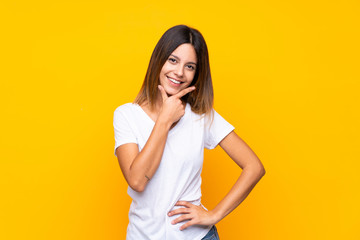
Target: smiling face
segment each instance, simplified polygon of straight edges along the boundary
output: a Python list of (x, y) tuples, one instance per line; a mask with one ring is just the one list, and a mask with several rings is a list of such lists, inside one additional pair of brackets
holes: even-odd
[(163, 66), (160, 73), (159, 79), (161, 84), (165, 90), (168, 95), (173, 95), (186, 88), (190, 85), (195, 75), (196, 71), (197, 58), (195, 50), (193, 46), (189, 43), (185, 43), (177, 47), (170, 55)]

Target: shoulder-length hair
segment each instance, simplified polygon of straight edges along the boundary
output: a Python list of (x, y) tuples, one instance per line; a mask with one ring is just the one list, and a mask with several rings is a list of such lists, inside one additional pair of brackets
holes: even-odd
[(212, 81), (210, 70), (208, 51), (206, 43), (201, 33), (196, 29), (183, 25), (177, 25), (167, 30), (162, 36), (158, 42), (152, 54), (143, 84), (134, 102), (140, 105), (146, 101), (147, 101), (151, 109), (154, 109), (158, 90), (158, 86), (160, 83), (159, 76), (162, 68), (172, 52), (180, 45), (186, 43), (191, 43), (195, 50), (197, 58), (197, 64), (194, 78), (190, 86), (195, 86), (196, 89), (183, 97), (182, 100), (190, 104), (193, 112), (200, 114), (212, 115), (213, 101), (214, 101)]

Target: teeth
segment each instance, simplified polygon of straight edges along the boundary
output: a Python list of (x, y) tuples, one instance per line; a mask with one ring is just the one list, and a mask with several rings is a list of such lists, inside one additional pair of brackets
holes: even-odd
[(174, 83), (178, 84), (182, 83), (179, 81), (177, 81), (169, 77), (167, 78)]

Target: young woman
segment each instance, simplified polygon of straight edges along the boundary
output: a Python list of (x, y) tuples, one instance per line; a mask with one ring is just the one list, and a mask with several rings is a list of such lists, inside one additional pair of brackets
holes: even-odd
[[(127, 240), (186, 240), (219, 239), (215, 225), (242, 202), (265, 173), (264, 167), (256, 155), (242, 139), (233, 131), (234, 127), (218, 114), (213, 108), (213, 91), (207, 46), (203, 37), (199, 31), (184, 25), (178, 25), (167, 30), (157, 44), (152, 54), (145, 79), (138, 95), (133, 103), (127, 103), (118, 107), (114, 112), (115, 152), (122, 172), (129, 186), (128, 193), (132, 199), (129, 214), (129, 224), (127, 230)], [(201, 175), (204, 148), (213, 149), (219, 144), (243, 171), (229, 192), (213, 210), (207, 210), (201, 203)]]

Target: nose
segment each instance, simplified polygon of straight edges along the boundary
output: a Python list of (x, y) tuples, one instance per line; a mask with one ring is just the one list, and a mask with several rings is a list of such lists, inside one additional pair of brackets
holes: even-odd
[(180, 77), (184, 76), (183, 75), (184, 68), (183, 67), (181, 64), (178, 64), (175, 70), (175, 74)]

